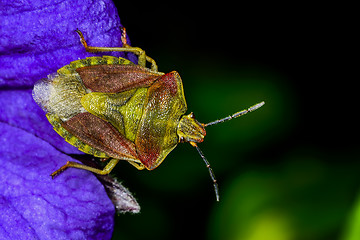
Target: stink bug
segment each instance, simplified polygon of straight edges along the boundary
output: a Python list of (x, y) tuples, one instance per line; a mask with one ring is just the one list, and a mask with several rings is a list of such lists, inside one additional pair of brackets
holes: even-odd
[[(81, 32), (77, 30), (82, 44), (88, 52), (103, 52), (107, 51), (130, 52), (138, 55), (138, 66), (126, 59), (108, 56), (98, 57), (90, 57), (72, 62), (46, 78), (38, 81), (35, 85), (33, 91), (33, 98), (44, 110), (49, 121), (53, 126), (54, 130), (69, 143), (86, 153), (110, 161), (102, 170), (74, 162), (69, 162), (50, 175), (54, 177), (69, 167), (84, 169), (102, 175), (108, 174), (120, 160), (125, 160), (140, 170), (145, 169), (152, 170), (159, 166), (168, 154), (181, 142), (188, 142), (196, 148), (207, 167), (213, 182), (217, 201), (219, 200), (218, 187), (215, 176), (207, 160), (197, 144), (201, 142), (206, 134), (205, 127), (235, 118), (257, 109), (262, 106), (263, 102), (224, 118), (205, 124), (199, 123), (194, 117), (193, 113), (184, 116), (187, 109), (181, 78), (176, 71), (164, 74), (159, 72), (155, 61), (146, 55), (142, 49), (129, 46), (126, 41), (126, 33), (124, 28), (122, 38), (123, 47), (116, 48), (88, 46)], [(151, 65), (151, 70), (145, 66), (148, 61)]]

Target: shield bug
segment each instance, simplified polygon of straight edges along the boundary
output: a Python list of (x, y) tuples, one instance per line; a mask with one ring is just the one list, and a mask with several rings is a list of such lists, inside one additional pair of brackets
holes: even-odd
[[(96, 47), (88, 46), (82, 33), (77, 29), (82, 44), (87, 52), (102, 52), (111, 51), (135, 53), (138, 57), (137, 65), (126, 59), (108, 56), (98, 57), (90, 57), (71, 62), (46, 78), (38, 81), (35, 85), (33, 91), (33, 98), (44, 110), (49, 121), (53, 126), (54, 130), (68, 142), (83, 152), (109, 161), (102, 170), (85, 165), (70, 161), (50, 175), (54, 177), (69, 167), (83, 169), (102, 175), (108, 174), (120, 160), (125, 160), (140, 170), (145, 169), (152, 170), (159, 166), (168, 154), (181, 142), (189, 142), (199, 153), (209, 171), (214, 187), (217, 201), (219, 200), (218, 187), (215, 176), (207, 160), (197, 144), (202, 142), (206, 134), (205, 127), (233, 119), (255, 110), (262, 106), (263, 102), (224, 118), (205, 124), (198, 122), (192, 113), (185, 115), (187, 108), (183, 90), (182, 80), (176, 71), (166, 73), (159, 72), (155, 61), (147, 55), (142, 49), (129, 46), (126, 41), (126, 33), (124, 28), (121, 38), (124, 47)], [(151, 64), (151, 68), (146, 67), (147, 62)]]

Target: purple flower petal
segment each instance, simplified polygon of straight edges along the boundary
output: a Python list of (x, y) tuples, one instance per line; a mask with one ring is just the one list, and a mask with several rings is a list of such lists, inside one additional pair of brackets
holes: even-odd
[[(114, 5), (110, 0), (91, 1), (87, 0), (54, 0), (48, 1), (34, 0), (27, 3), (17, 0), (0, 2), (0, 112), (0, 200), (0, 239), (110, 239), (113, 230), (115, 209), (103, 186), (92, 173), (77, 169), (68, 169), (52, 181), (49, 175), (68, 161), (75, 161), (64, 153), (81, 153), (77, 149), (67, 143), (53, 130), (44, 113), (32, 98), (31, 91), (34, 83), (72, 61), (94, 55), (105, 55), (124, 56), (124, 53), (110, 53), (92, 54), (86, 53), (75, 32), (77, 28), (81, 30), (89, 44), (93, 46), (121, 46), (120, 20)], [(118, 183), (113, 184), (105, 187), (109, 190), (114, 189), (119, 193), (110, 197), (118, 201), (119, 211), (139, 212), (139, 207), (132, 195)], [(133, 62), (135, 56), (129, 55)]]
[(52, 180), (49, 174), (60, 167), (66, 162), (73, 159), (57, 151), (48, 143), (22, 130), (0, 122), (0, 149), (1, 155), (0, 182), (0, 202), (1, 206), (0, 235), (7, 239), (111, 239), (115, 209), (103, 187), (93, 174), (75, 169), (70, 169), (62, 173), (61, 177)]
[(82, 153), (76, 148), (69, 144), (59, 135), (53, 130), (51, 125), (48, 121), (43, 110), (36, 104), (32, 97), (31, 93), (31, 89), (27, 90), (14, 90), (0, 91), (0, 103), (1, 109), (0, 122), (8, 123), (9, 125), (17, 127), (26, 131), (48, 142), (52, 145), (59, 150), (69, 154), (78, 154)]
[[(109, 0), (102, 0), (98, 1), (82, 0), (50, 1), (33, 0), (29, 6), (21, 2), (13, 1), (10, 3), (0, 2), (0, 7), (3, 11), (0, 14), (0, 20), (1, 24), (0, 31), (0, 51), (1, 55), (0, 62), (0, 86), (21, 87), (31, 87), (37, 80), (45, 77), (56, 70), (72, 61), (90, 56), (95, 54), (86, 53), (84, 48), (79, 41), (79, 37), (75, 31), (76, 29), (80, 29), (83, 33), (89, 45), (98, 46), (118, 47), (122, 45), (121, 41), (120, 22), (115, 5)], [(115, 55), (108, 52), (107, 55)], [(118, 53), (117, 56), (124, 54)]]

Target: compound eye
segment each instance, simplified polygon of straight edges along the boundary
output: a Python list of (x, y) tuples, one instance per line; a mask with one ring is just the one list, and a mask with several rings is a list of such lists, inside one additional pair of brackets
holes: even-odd
[(192, 111), (189, 116), (193, 119), (195, 119), (195, 115)]

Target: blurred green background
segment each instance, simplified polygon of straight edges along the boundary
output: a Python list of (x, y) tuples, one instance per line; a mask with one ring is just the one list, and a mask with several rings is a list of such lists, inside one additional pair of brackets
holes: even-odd
[(180, 144), (155, 171), (138, 171), (126, 162), (120, 163), (114, 171), (126, 187), (134, 194), (141, 206), (141, 213), (136, 215), (128, 214), (117, 216), (113, 239), (198, 239), (221, 240), (360, 240), (359, 155), (355, 132), (356, 120), (351, 114), (357, 93), (347, 70), (351, 68), (342, 54), (347, 43), (346, 31), (340, 21), (347, 21), (346, 16), (340, 18), (341, 10), (336, 7), (308, 5), (262, 5), (239, 2), (198, 5), (181, 2), (149, 2), (135, 3), (130, 1), (117, 3), (119, 14), (134, 46), (139, 46), (157, 61), (160, 71), (167, 72), (175, 70), (182, 76), (189, 112), (193, 111), (198, 120), (205, 123), (228, 115), (264, 100), (266, 104), (261, 109), (232, 121), (208, 127), (205, 141), (199, 145), (211, 164), (218, 180), (220, 192), (220, 202), (216, 203), (211, 180), (207, 170), (197, 151), (188, 144)]

